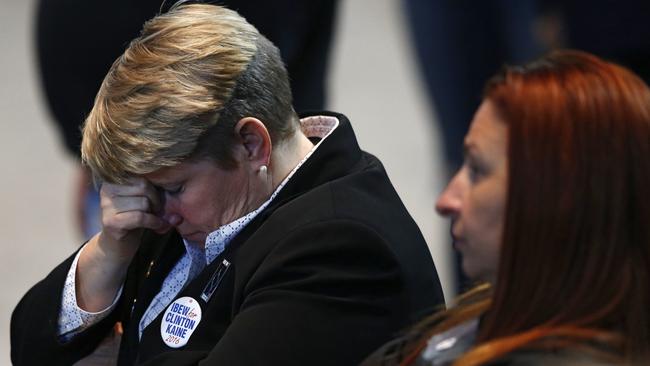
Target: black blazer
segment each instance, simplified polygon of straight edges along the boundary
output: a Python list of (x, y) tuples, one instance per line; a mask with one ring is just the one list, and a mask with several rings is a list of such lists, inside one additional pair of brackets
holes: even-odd
[[(369, 353), (407, 326), (418, 315), (443, 302), (440, 284), (426, 244), (418, 228), (399, 199), (381, 164), (375, 157), (360, 150), (350, 124), (343, 115), (327, 113), (338, 118), (341, 124), (302, 166), (269, 206), (256, 217), (203, 272), (183, 289), (177, 298), (188, 296), (199, 302), (203, 316), (186, 346), (174, 350), (163, 343), (160, 329), (162, 314), (146, 328), (138, 343), (138, 322), (167, 274), (184, 251), (181, 239), (175, 231), (164, 236), (148, 233), (130, 267), (119, 304), (109, 317), (80, 334), (67, 344), (59, 343), (56, 335), (62, 288), (73, 257), (69, 258), (27, 293), (14, 311), (11, 324), (12, 360), (15, 365), (70, 364), (90, 353), (108, 332), (115, 321), (122, 321), (124, 329), (118, 364), (182, 365), (195, 363), (222, 365), (357, 365)], [(199, 297), (218, 268), (224, 275), (208, 303)], [(224, 273), (223, 259), (231, 264)]]

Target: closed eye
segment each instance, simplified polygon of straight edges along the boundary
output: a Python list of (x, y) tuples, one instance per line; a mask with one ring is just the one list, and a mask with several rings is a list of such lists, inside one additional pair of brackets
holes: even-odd
[(465, 159), (464, 166), (466, 167), (470, 181), (475, 183), (479, 181), (486, 173), (486, 169), (482, 164), (477, 162), (476, 159), (470, 156), (466, 156)]
[(182, 192), (184, 186), (182, 185), (178, 185), (177, 187), (167, 188), (164, 189), (165, 192), (170, 195), (176, 195)]
[(184, 187), (183, 184), (180, 184), (176, 186), (171, 186), (167, 187), (159, 186), (158, 185), (154, 186), (160, 193), (164, 195), (165, 194), (173, 196), (178, 194), (182, 192)]
[(480, 173), (481, 172), (479, 167), (475, 164), (471, 163), (467, 165), (470, 177), (471, 180), (474, 181), (479, 177)]

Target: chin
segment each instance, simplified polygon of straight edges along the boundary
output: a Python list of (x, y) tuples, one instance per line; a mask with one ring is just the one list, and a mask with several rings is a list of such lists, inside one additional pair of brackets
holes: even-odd
[(196, 233), (182, 234), (180, 235), (187, 241), (198, 244), (202, 246), (203, 246), (207, 237), (204, 233), (200, 232), (194, 232)]
[(467, 276), (468, 280), (469, 279), (473, 282), (479, 281), (483, 281), (482, 278), (480, 271), (475, 268), (470, 264), (469, 265), (464, 260), (461, 265), (463, 273)]
[(477, 284), (480, 283), (488, 283), (494, 286), (496, 283), (495, 278), (496, 280), (496, 274), (491, 273), (468, 270), (467, 271), (463, 265), (463, 271), (466, 275), (472, 282)]

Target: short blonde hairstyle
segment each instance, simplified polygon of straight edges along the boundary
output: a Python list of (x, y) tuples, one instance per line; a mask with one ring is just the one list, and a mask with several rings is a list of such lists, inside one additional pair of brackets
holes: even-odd
[(115, 183), (124, 183), (129, 176), (146, 174), (164, 167), (173, 166), (193, 156), (212, 157), (226, 167), (233, 166), (228, 154), (234, 122), (248, 115), (260, 118), (269, 129), (272, 139), (282, 139), (294, 131), (295, 114), (291, 106), (291, 96), (286, 71), (276, 48), (251, 25), (235, 12), (222, 7), (204, 4), (180, 5), (146, 23), (140, 36), (131, 42), (124, 54), (114, 62), (99, 91), (93, 108), (83, 127), (82, 159), (92, 170), (97, 179)]

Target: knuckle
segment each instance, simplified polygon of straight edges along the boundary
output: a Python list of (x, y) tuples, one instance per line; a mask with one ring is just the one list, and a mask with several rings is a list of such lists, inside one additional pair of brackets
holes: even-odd
[(147, 187), (146, 182), (144, 179), (140, 178), (136, 178), (133, 185), (134, 187), (141, 191), (144, 191), (146, 188)]
[(100, 189), (100, 193), (102, 193), (106, 195), (111, 195), (117, 190), (119, 186), (116, 185), (111, 183), (103, 183)]
[(143, 223), (145, 219), (145, 213), (141, 211), (136, 211), (138, 212), (134, 212), (133, 219), (134, 223), (138, 224), (139, 225)]
[(148, 210), (149, 208), (149, 201), (147, 197), (140, 197), (140, 204), (141, 206), (144, 210)]
[(157, 191), (154, 189), (152, 188), (147, 191), (147, 196), (151, 203), (152, 202), (156, 202), (159, 200), (159, 196)]
[(120, 229), (113, 231), (113, 237), (117, 240), (121, 241), (126, 235), (126, 234), (125, 230)]
[(106, 216), (106, 215), (102, 217), (102, 226), (105, 228), (111, 229), (115, 227), (116, 225), (116, 221), (113, 215)]

